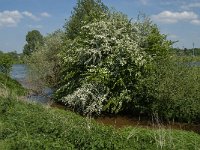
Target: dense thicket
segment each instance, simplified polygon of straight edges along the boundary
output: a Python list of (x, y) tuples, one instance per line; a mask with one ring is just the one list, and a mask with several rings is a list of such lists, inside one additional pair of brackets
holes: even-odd
[(197, 65), (195, 65), (195, 62), (199, 62), (200, 60), (199, 58), (189, 58), (179, 57), (172, 55), (169, 59), (165, 59), (165, 61), (159, 61), (156, 66), (151, 76), (150, 76), (144, 80), (147, 89), (146, 93), (148, 93), (148, 100), (152, 102), (148, 107), (148, 108), (152, 109), (150, 110), (161, 118), (169, 120), (173, 120), (187, 122), (194, 122), (199, 123), (200, 117), (200, 77), (200, 67)]
[[(160, 33), (157, 27), (146, 18), (135, 23), (133, 23), (123, 14), (117, 12), (109, 13), (101, 13), (92, 21), (82, 26), (79, 30), (79, 35), (72, 39), (67, 40), (69, 43), (64, 46), (60, 56), (62, 72), (62, 79), (60, 83), (60, 87), (56, 93), (57, 99), (61, 99), (65, 103), (73, 107), (78, 111), (82, 113), (99, 113), (102, 111), (106, 111), (110, 113), (117, 113), (121, 111), (135, 111), (139, 112), (148, 107), (146, 103), (146, 95), (142, 81), (151, 71), (152, 65), (154, 65), (154, 61), (160, 60), (161, 58), (168, 57), (171, 43), (167, 41), (165, 36)], [(75, 9), (73, 15), (74, 16), (77, 14)], [(82, 8), (79, 4), (76, 6)]]
[(110, 11), (100, 0), (80, 0), (72, 13), (72, 15), (65, 25), (63, 34), (54, 34), (47, 36), (43, 46), (39, 47), (37, 52), (34, 52), (30, 59), (30, 65), (36, 73), (35, 75), (37, 80), (54, 87), (56, 89), (54, 96), (55, 101), (64, 103), (66, 105), (83, 114), (90, 115), (104, 113), (124, 113), (149, 116), (155, 115), (165, 120), (175, 120), (191, 122), (199, 122), (200, 111), (200, 84), (199, 79), (200, 70), (198, 66), (190, 65), (190, 62), (195, 62), (199, 61), (197, 57), (186, 61), (177, 57), (172, 49), (173, 42), (167, 40), (165, 35), (161, 34), (157, 26), (152, 23), (150, 19), (140, 14), (136, 22), (129, 20), (127, 16), (121, 13)]

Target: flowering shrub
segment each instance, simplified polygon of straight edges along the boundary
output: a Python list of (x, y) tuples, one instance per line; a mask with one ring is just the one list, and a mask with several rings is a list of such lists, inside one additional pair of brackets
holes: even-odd
[[(60, 57), (62, 66), (62, 77), (63, 79), (60, 84), (61, 86), (56, 93), (56, 97), (66, 104), (77, 108), (78, 106), (85, 114), (91, 111), (94, 112), (108, 111), (114, 113), (125, 110), (129, 104), (137, 104), (136, 96), (138, 92), (139, 88), (138, 88), (143, 75), (148, 72), (146, 72), (147, 63), (152, 62), (152, 55), (148, 54), (139, 44), (140, 40), (138, 27), (130, 22), (125, 16), (119, 13), (113, 13), (109, 19), (103, 19), (86, 25), (82, 27), (79, 36), (65, 45), (64, 50), (60, 53)], [(101, 87), (108, 90), (99, 90), (98, 86), (102, 86)]]
[(132, 23), (125, 15), (115, 12), (111, 13), (103, 3), (99, 0), (79, 0), (70, 19), (65, 25), (65, 34), (60, 35), (61, 34), (54, 34), (46, 38), (45, 43), (39, 50), (33, 53), (30, 60), (32, 64), (31, 68), (36, 72), (35, 79), (54, 86), (57, 90), (54, 94), (55, 100), (60, 101), (66, 105), (85, 115), (90, 115), (99, 114), (103, 112), (114, 113), (125, 112), (130, 114), (150, 116), (155, 115), (165, 120), (174, 120), (193, 122), (198, 122), (200, 114), (199, 103), (199, 73), (199, 68), (179, 65), (185, 62), (170, 53), (173, 42), (166, 40), (166, 35), (162, 35), (156, 25), (149, 19), (144, 16), (139, 16), (138, 21)]
[(82, 113), (89, 115), (93, 115), (91, 114), (95, 112), (95, 113), (100, 114), (103, 108), (103, 104), (106, 100), (107, 93), (103, 86), (99, 85), (87, 84), (83, 84), (83, 85), (71, 94), (69, 94), (65, 97), (62, 98), (62, 100), (65, 104), (66, 101), (67, 103), (68, 104), (79, 112)]

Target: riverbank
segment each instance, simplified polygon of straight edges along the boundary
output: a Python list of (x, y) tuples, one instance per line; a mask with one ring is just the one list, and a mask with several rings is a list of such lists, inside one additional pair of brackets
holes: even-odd
[[(107, 126), (111, 126), (115, 128), (115, 129), (119, 129), (129, 127), (137, 127), (149, 129), (156, 129), (160, 128), (167, 129), (172, 129), (188, 131), (194, 132), (199, 134), (200, 136), (200, 124), (183, 123), (179, 122), (163, 122), (157, 118), (152, 118), (151, 120), (147, 118), (141, 117), (135, 117), (124, 115), (102, 115), (100, 116), (92, 118), (99, 124)], [(56, 103), (52, 103), (50, 106), (53, 108), (61, 109), (67, 111), (74, 111), (69, 109), (64, 105), (63, 105)]]
[[(159, 119), (155, 120), (155, 118), (154, 118), (150, 120), (146, 118), (142, 118), (129, 116), (121, 116), (119, 115), (115, 116), (111, 116), (105, 115), (107, 116), (102, 116), (95, 119), (97, 122), (104, 125), (108, 125), (112, 126), (116, 128), (123, 128), (129, 126), (135, 127), (152, 128), (158, 128), (160, 127), (170, 129), (175, 129), (182, 130), (193, 131), (197, 133), (200, 133), (200, 124), (191, 124), (174, 122), (166, 123), (161, 122)], [(26, 97), (29, 101), (38, 102), (45, 105), (53, 104), (50, 106), (62, 109), (66, 109), (65, 105), (61, 105), (54, 103), (51, 102), (50, 97), (49, 97), (52, 91), (49, 89), (43, 90), (43, 92), (38, 93), (32, 90), (31, 87), (34, 87), (32, 83), (28, 82), (27, 78), (28, 70), (26, 65), (19, 64), (13, 65), (11, 73), (11, 77), (14, 79), (18, 80), (25, 88), (29, 88), (30, 90), (28, 96)]]
[[(82, 117), (72, 112), (50, 107), (36, 103), (31, 103), (27, 101), (22, 101), (19, 96), (15, 93), (12, 95), (1, 94), (7, 92), (8, 93), (12, 91), (22, 90), (25, 89), (18, 84), (20, 86), (13, 86), (6, 88), (1, 87), (4, 91), (0, 94), (0, 137), (0, 149), (121, 149), (146, 149), (150, 150), (161, 149), (196, 149), (200, 148), (200, 136), (194, 132), (190, 132), (170, 129), (159, 128), (155, 129), (151, 128), (132, 127), (124, 128), (116, 130), (114, 127), (106, 126), (98, 124), (95, 120)], [(8, 78), (8, 82), (15, 84), (17, 83), (13, 80)]]
[[(196, 149), (200, 148), (200, 135), (190, 132), (159, 128), (161, 129), (148, 129), (137, 127), (130, 127), (117, 130), (112, 127), (97, 124), (93, 119), (84, 118), (76, 114), (71, 112), (31, 103), (19, 101), (12, 99), (10, 104), (6, 111), (2, 113), (2, 106), (1, 108), (0, 132), (2, 136), (0, 139), (0, 149), (121, 149), (146, 149), (150, 150), (161, 149), (173, 149), (177, 150), (180, 149), (184, 150), (191, 149)], [(3, 106), (7, 101), (7, 99), (1, 98), (0, 103)]]
[(0, 94), (1, 97), (1, 95), (5, 95), (9, 94), (12, 95), (16, 95), (21, 96), (27, 94), (28, 90), (23, 87), (19, 82), (9, 77), (2, 73), (0, 73), (0, 87), (2, 91)]

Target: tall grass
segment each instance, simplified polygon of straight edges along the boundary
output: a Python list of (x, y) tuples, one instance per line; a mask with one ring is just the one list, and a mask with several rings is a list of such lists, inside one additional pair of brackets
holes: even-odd
[[(0, 80), (5, 86), (0, 86), (0, 149), (5, 150), (22, 149), (95, 149), (116, 149), (123, 150), (146, 149), (150, 150), (163, 149), (177, 150), (200, 149), (200, 135), (190, 132), (174, 130), (169, 130), (161, 128), (157, 129), (147, 129), (136, 127), (126, 128), (117, 130), (112, 127), (103, 126), (96, 123), (92, 120), (78, 116), (77, 114), (67, 111), (55, 109), (37, 104), (21, 101), (16, 97), (8, 93), (23, 94), (24, 90), (17, 82), (9, 78), (8, 77), (5, 85), (5, 80)], [(5, 76), (1, 76), (3, 79)]]
[(165, 129), (161, 128), (157, 129), (148, 129), (136, 127), (134, 129), (133, 127), (117, 130), (112, 127), (103, 126), (96, 123), (92, 120), (89, 120), (71, 112), (57, 109), (54, 109), (36, 104), (19, 101), (11, 98), (9, 107), (5, 111), (3, 107), (8, 100), (7, 98), (0, 97), (0, 148), (3, 149), (74, 149), (97, 149), (101, 150), (106, 149), (132, 150), (137, 149), (146, 149), (150, 150), (161, 149), (177, 150), (200, 149), (200, 136), (192, 132)]

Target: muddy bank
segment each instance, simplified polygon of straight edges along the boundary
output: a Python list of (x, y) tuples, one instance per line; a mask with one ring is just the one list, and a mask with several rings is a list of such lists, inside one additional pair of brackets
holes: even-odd
[(180, 123), (174, 122), (165, 123), (159, 122), (160, 121), (155, 119), (149, 120), (146, 119), (146, 120), (138, 118), (132, 118), (125, 116), (115, 116), (109, 117), (105, 116), (103, 117), (99, 117), (95, 119), (98, 123), (106, 125), (110, 125), (116, 128), (122, 128), (130, 126), (135, 127), (139, 127), (150, 128), (154, 128), (158, 129), (159, 128), (174, 129), (190, 131), (196, 132), (196, 133), (200, 134), (200, 124), (197, 125), (195, 124)]
[[(152, 118), (151, 120), (146, 118), (139, 118), (127, 116), (122, 116), (119, 115), (115, 116), (102, 116), (94, 118), (97, 123), (105, 125), (112, 126), (118, 129), (120, 128), (129, 127), (136, 127), (160, 129), (160, 128), (171, 129), (183, 130), (196, 132), (196, 133), (200, 134), (200, 124), (195, 124), (181, 123), (175, 122), (163, 123), (158, 120), (159, 119)], [(70, 111), (72, 111), (71, 109), (65, 108), (67, 107), (58, 103), (52, 103), (51, 106), (52, 107)]]

